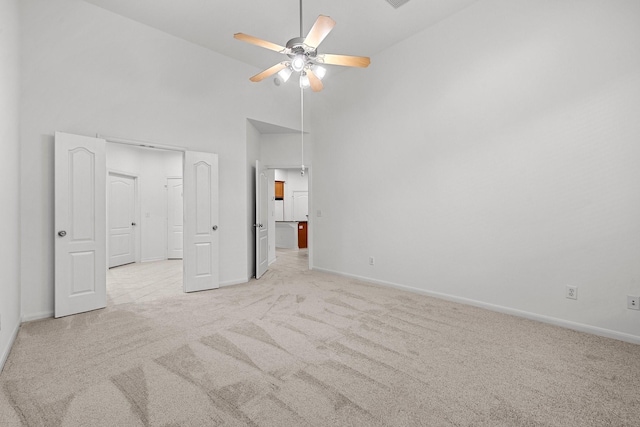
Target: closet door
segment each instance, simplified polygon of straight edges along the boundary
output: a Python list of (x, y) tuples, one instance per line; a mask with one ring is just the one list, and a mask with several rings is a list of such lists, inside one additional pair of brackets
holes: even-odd
[(167, 178), (167, 212), (167, 225), (168, 259), (183, 259), (183, 242), (184, 238), (183, 225), (183, 182), (182, 178)]

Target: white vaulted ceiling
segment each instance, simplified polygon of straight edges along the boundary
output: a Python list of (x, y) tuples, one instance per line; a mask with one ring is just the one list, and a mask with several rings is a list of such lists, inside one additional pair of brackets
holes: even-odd
[[(224, 1), (204, 0), (84, 0), (100, 7), (260, 68), (265, 68), (280, 60), (280, 56), (276, 53), (235, 40), (232, 34), (242, 32), (282, 45), (300, 33), (299, 0), (228, 0)], [(319, 14), (331, 16), (338, 24), (318, 49), (323, 53), (371, 56), (467, 7), (478, 0), (411, 0), (397, 9), (384, 0), (303, 0), (303, 29), (305, 36)]]

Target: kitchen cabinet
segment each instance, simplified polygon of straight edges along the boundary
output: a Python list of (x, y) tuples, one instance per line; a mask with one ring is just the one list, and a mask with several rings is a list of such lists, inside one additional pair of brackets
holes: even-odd
[(275, 181), (275, 200), (284, 200), (284, 181)]
[(307, 248), (307, 222), (305, 221), (300, 221), (302, 222), (298, 222), (298, 248), (301, 249)]

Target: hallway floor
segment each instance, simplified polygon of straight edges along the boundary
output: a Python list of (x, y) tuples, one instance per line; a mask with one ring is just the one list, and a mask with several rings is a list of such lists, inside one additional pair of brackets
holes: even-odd
[(183, 260), (164, 260), (154, 262), (134, 263), (112, 268), (107, 271), (107, 305), (112, 306), (127, 303), (140, 303), (183, 294)]
[[(183, 295), (183, 260), (163, 260), (154, 262), (132, 263), (112, 268), (107, 271), (107, 305), (112, 306), (127, 303), (140, 303)], [(281, 267), (290, 270), (306, 270), (308, 266), (308, 249), (299, 250), (293, 249), (277, 249), (277, 257), (280, 261)]]

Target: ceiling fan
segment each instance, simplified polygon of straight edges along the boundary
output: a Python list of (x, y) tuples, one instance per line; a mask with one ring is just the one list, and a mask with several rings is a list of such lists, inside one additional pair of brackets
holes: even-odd
[(300, 88), (310, 87), (315, 93), (323, 89), (322, 79), (327, 71), (322, 65), (337, 65), (351, 67), (367, 67), (370, 63), (369, 57), (329, 54), (318, 54), (317, 48), (337, 23), (328, 16), (320, 15), (305, 38), (303, 34), (302, 27), (302, 0), (300, 0), (300, 36), (291, 39), (283, 46), (255, 37), (242, 33), (235, 33), (233, 38), (284, 54), (289, 58), (273, 66), (250, 78), (251, 82), (259, 82), (277, 73), (285, 83), (294, 71), (300, 73)]

